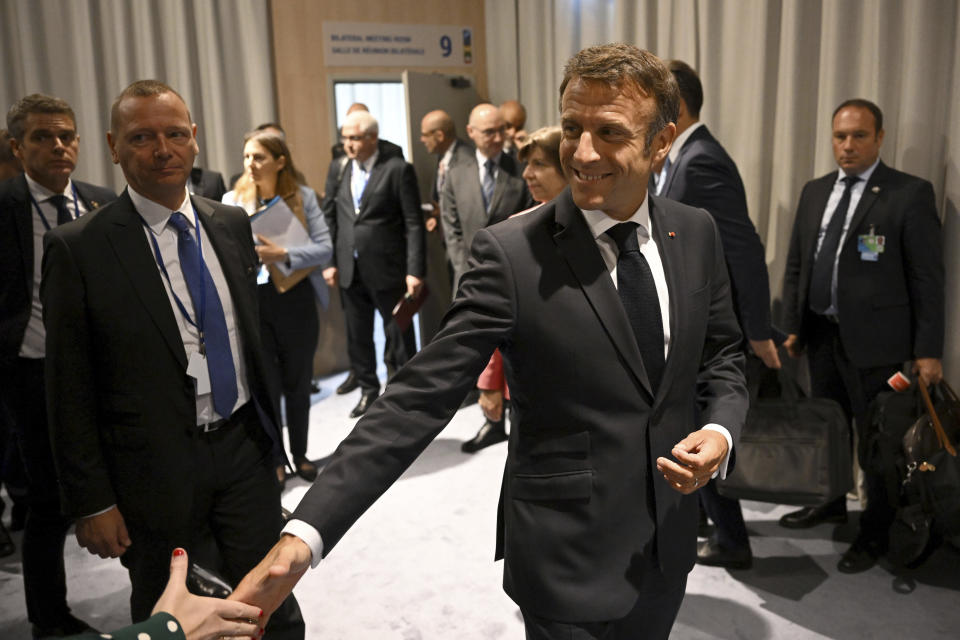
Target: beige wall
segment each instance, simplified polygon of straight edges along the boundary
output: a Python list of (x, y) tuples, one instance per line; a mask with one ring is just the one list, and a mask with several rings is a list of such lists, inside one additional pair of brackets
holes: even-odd
[[(487, 96), (484, 6), (482, 1), (454, 2), (447, 0), (339, 0), (335, 2), (318, 2), (314, 0), (273, 0), (271, 4), (272, 31), (278, 119), (285, 129), (293, 158), (309, 183), (318, 193), (322, 191), (331, 157), (330, 152), (335, 136), (330, 77), (347, 77), (400, 78), (402, 67), (325, 67), (322, 28), (324, 21), (454, 25), (470, 27), (473, 31), (473, 65), (460, 67), (410, 67), (412, 71), (458, 74), (472, 77), (480, 96)], [(321, 313), (321, 327), (314, 369), (319, 376), (347, 369), (343, 316), (338, 291), (333, 291), (329, 310)], [(414, 144), (419, 144), (417, 131), (414, 136)]]
[(480, 95), (487, 96), (484, 8), (483, 2), (451, 2), (447, 0), (343, 0), (335, 2), (317, 2), (313, 0), (272, 0), (273, 44), (278, 116), (287, 133), (294, 159), (313, 187), (319, 192), (322, 188), (330, 160), (330, 149), (333, 143), (331, 110), (332, 102), (330, 76), (375, 77), (381, 78), (393, 76), (399, 81), (402, 67), (325, 67), (321, 34), (323, 21), (464, 25), (473, 29), (474, 65), (459, 67), (411, 67), (415, 71), (466, 75), (473, 77)]

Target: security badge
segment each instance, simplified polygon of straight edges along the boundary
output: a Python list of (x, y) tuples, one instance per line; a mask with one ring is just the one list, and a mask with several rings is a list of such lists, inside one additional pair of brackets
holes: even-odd
[(875, 234), (874, 225), (871, 225), (868, 234), (858, 235), (858, 250), (862, 261), (869, 261), (874, 262), (878, 261), (880, 254), (884, 252), (885, 248), (885, 236)]

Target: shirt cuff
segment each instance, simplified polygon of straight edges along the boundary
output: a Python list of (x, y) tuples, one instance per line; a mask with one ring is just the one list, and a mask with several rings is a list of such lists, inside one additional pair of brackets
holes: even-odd
[(291, 519), (286, 524), (282, 530), (282, 534), (289, 534), (299, 538), (310, 548), (312, 554), (311, 561), (311, 568), (315, 568), (320, 562), (322, 558), (323, 546), (323, 542), (320, 533), (312, 526), (304, 521)]
[(722, 434), (726, 439), (728, 446), (728, 450), (727, 454), (722, 461), (717, 471), (712, 474), (711, 479), (719, 477), (721, 480), (726, 478), (730, 453), (732, 452), (733, 448), (732, 436), (726, 428), (718, 424), (711, 423), (702, 427), (703, 430), (708, 430), (715, 431)]
[(97, 516), (105, 513), (113, 509), (118, 505), (113, 504), (106, 508), (96, 512), (82, 516), (80, 518), (88, 518)]

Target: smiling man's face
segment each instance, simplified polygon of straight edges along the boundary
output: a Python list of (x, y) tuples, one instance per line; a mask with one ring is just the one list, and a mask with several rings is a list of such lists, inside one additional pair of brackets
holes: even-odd
[(656, 110), (656, 101), (628, 84), (616, 87), (603, 82), (573, 78), (566, 87), (561, 102), (561, 124), (563, 135), (560, 147), (561, 164), (572, 191), (573, 198), (578, 207), (589, 210), (600, 210), (616, 220), (626, 220), (638, 209), (646, 194), (648, 180), (654, 163), (662, 160), (668, 153), (675, 129), (671, 124), (655, 136), (649, 147), (646, 143), (647, 129)]

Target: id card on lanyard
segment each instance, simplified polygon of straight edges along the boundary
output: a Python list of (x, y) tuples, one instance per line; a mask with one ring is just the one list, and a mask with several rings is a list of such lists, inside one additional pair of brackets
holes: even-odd
[[(171, 278), (165, 266), (156, 237), (145, 220), (141, 217), (143, 223), (147, 229), (153, 248), (156, 261), (161, 272), (167, 281), (172, 296), (177, 307), (185, 320), (191, 325), (197, 329), (199, 337), (199, 350), (190, 355), (186, 372), (196, 380), (198, 397), (212, 392), (205, 352), (204, 331), (206, 292), (206, 278), (200, 278), (200, 300), (199, 309), (195, 309), (196, 320), (192, 319), (185, 306), (173, 287)], [(194, 207), (195, 226), (198, 262), (203, 270), (204, 265), (199, 217), (196, 207)], [(186, 285), (186, 276), (184, 280)]]

